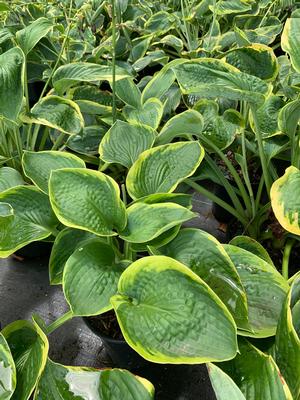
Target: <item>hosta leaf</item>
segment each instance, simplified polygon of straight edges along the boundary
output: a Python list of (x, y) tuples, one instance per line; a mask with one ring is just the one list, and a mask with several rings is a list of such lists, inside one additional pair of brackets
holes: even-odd
[(9, 204), (13, 212), (13, 218), (8, 225), (0, 223), (0, 257), (6, 257), (12, 254), (17, 250), (34, 241), (38, 241), (50, 236), (58, 222), (53, 213), (47, 196), (36, 188), (32, 186), (18, 186), (5, 191), (0, 194), (0, 205), (4, 203)]
[(300, 103), (299, 99), (294, 101), (290, 102), (283, 107), (280, 111), (278, 118), (278, 124), (281, 131), (286, 134), (292, 139), (297, 131), (298, 125), (300, 118)]
[(239, 346), (240, 354), (237, 355), (235, 359), (226, 363), (222, 364), (222, 368), (235, 382), (241, 390), (247, 400), (256, 400), (260, 399), (269, 400), (293, 400), (291, 394), (287, 385), (282, 377), (280, 372), (272, 357), (263, 353), (247, 341), (243, 339), (239, 341)]
[(125, 79), (123, 79), (116, 82), (116, 94), (124, 103), (129, 105), (135, 108), (140, 108), (142, 104), (141, 101), (141, 93), (138, 87), (134, 84), (133, 79), (129, 78)]
[(138, 377), (125, 370), (114, 369), (98, 370), (82, 367), (70, 367), (55, 363), (48, 358), (46, 366), (35, 393), (34, 400), (57, 400), (58, 398), (66, 400), (127, 400), (149, 400), (153, 399), (154, 393), (154, 388), (150, 382), (144, 379)]
[(29, 116), (23, 116), (24, 121), (33, 122), (53, 128), (70, 135), (79, 133), (84, 125), (84, 121), (78, 105), (74, 102), (68, 99), (57, 96), (47, 96), (34, 105)]
[(16, 34), (16, 39), (18, 44), (24, 52), (26, 56), (44, 36), (46, 36), (53, 26), (53, 23), (47, 18), (42, 17), (39, 18), (23, 29), (18, 31)]
[(90, 126), (84, 127), (82, 131), (77, 135), (70, 135), (66, 144), (68, 148), (69, 148), (77, 153), (86, 155), (90, 156), (91, 155), (97, 155), (100, 142), (107, 130), (107, 126), (97, 125)]
[(230, 314), (224, 305), (209, 287), (195, 274), (182, 264), (168, 257), (160, 256), (152, 256), (143, 258), (135, 262), (124, 271), (119, 282), (118, 295), (112, 297), (111, 301), (116, 313), (123, 334), (129, 345), (147, 360), (160, 363), (191, 364), (211, 361), (231, 359), (235, 356), (237, 349), (235, 324)]
[(195, 217), (196, 214), (181, 206), (173, 203), (146, 204), (142, 202), (137, 202), (129, 207), (127, 210), (127, 217), (128, 215), (127, 225), (124, 231), (119, 234), (125, 241), (136, 243), (145, 243), (157, 237), (171, 228)]
[(111, 236), (116, 235), (115, 229), (120, 231), (124, 229), (126, 225), (126, 212), (124, 204), (120, 199), (120, 191), (116, 182), (108, 176), (98, 171), (71, 168), (67, 169), (53, 171), (49, 183), (49, 191), (52, 207), (58, 218), (61, 222), (67, 226), (88, 231), (100, 236)]
[(1, 115), (10, 120), (16, 120), (21, 109), (23, 98), (23, 83), (24, 65), (25, 61), (24, 54), (20, 48), (15, 47), (0, 55), (0, 117)]
[(210, 9), (220, 15), (227, 14), (241, 14), (251, 10), (252, 7), (254, 3), (254, 0), (219, 0), (214, 7), (210, 5)]
[[(279, 120), (280, 111), (284, 105), (284, 102), (280, 96), (270, 95), (262, 106), (257, 109), (257, 121), (263, 138), (268, 138), (277, 135), (281, 134), (281, 130), (279, 124), (278, 126)], [(253, 121), (253, 118), (250, 119), (251, 126), (253, 131), (256, 132), (256, 127)]]
[(127, 105), (123, 108), (123, 114), (126, 119), (129, 123), (136, 123), (149, 126), (154, 129), (157, 129), (163, 114), (163, 105), (161, 101), (157, 98), (151, 98), (146, 101), (141, 108), (137, 108)]
[(52, 249), (49, 261), (49, 267), (50, 283), (53, 285), (62, 283), (63, 272), (65, 264), (68, 259), (76, 249), (80, 247), (84, 242), (91, 238), (95, 238), (95, 235), (89, 232), (76, 229), (68, 228), (64, 228), (56, 237)]
[(278, 321), (283, 303), (289, 288), (288, 284), (279, 272), (271, 265), (266, 262), (261, 258), (250, 252), (241, 248), (231, 245), (223, 245), (226, 251), (233, 262), (239, 275), (247, 297), (249, 323), (254, 333), (242, 331), (238, 332), (246, 336), (261, 337), (267, 337), (275, 335)]
[(212, 363), (208, 363), (207, 368), (210, 380), (213, 387), (216, 398), (216, 400), (229, 400), (227, 399), (236, 400), (247, 400), (243, 394), (233, 380), (218, 367)]
[(198, 111), (192, 110), (187, 110), (169, 119), (160, 132), (157, 138), (156, 143), (158, 145), (165, 144), (171, 142), (174, 138), (178, 136), (193, 135), (198, 135), (202, 132), (204, 123), (202, 115)]
[(299, 205), (300, 171), (295, 167), (291, 166), (286, 169), (285, 174), (273, 183), (270, 194), (272, 207), (275, 215), (280, 224), (289, 232), (300, 235), (300, 220)]
[(105, 161), (105, 162), (118, 163), (128, 168), (133, 164), (142, 152), (152, 147), (156, 136), (155, 131), (147, 125), (129, 123), (118, 120), (108, 131), (100, 143), (99, 152), (101, 159)]
[(299, 309), (300, 291), (300, 274), (298, 273), (294, 279), (283, 307), (276, 334), (275, 353), (276, 361), (292, 393), (295, 400), (300, 400), (300, 365), (299, 361), (300, 357), (300, 330), (296, 331), (296, 327), (300, 325), (300, 314), (292, 312), (297, 308)]
[(173, 15), (165, 11), (159, 11), (151, 16), (147, 21), (145, 25), (146, 30), (151, 32), (158, 33), (161, 35), (165, 33), (171, 29), (175, 21), (175, 19)]
[(171, 86), (175, 80), (175, 75), (172, 69), (164, 67), (151, 79), (145, 87), (142, 93), (142, 101), (145, 102), (150, 99), (153, 98), (160, 98)]
[(14, 392), (16, 385), (16, 369), (14, 361), (11, 352), (7, 343), (3, 335), (0, 332), (0, 400), (9, 400)]
[(85, 163), (78, 157), (72, 154), (64, 152), (58, 151), (42, 151), (38, 152), (24, 151), (22, 162), (25, 175), (30, 178), (33, 183), (41, 189), (44, 193), (48, 194), (48, 182), (50, 178), (51, 171), (64, 168), (85, 168)]
[[(56, 72), (54, 73), (52, 81), (55, 89), (61, 93), (65, 92), (68, 88), (80, 82), (98, 82), (102, 80), (112, 81), (112, 66), (100, 65), (91, 63), (83, 62), (73, 63), (64, 65), (58, 68)], [(126, 70), (116, 66), (116, 80), (130, 77)]]
[(289, 54), (292, 64), (295, 70), (300, 73), (300, 50), (299, 52), (300, 44), (300, 18), (299, 9), (292, 14), (291, 18), (287, 18), (281, 38), (281, 46), (283, 50)]
[(228, 243), (230, 244), (239, 247), (252, 253), (261, 258), (269, 264), (274, 266), (274, 264), (271, 258), (268, 253), (262, 245), (254, 239), (250, 237), (246, 236), (236, 236)]
[(20, 173), (16, 170), (12, 168), (8, 167), (4, 167), (0, 168), (0, 192), (2, 192), (7, 189), (17, 186), (22, 185), (25, 183)]
[(28, 400), (30, 397), (41, 374), (46, 364), (49, 346), (48, 341), (46, 336), (36, 323), (19, 320), (21, 321), (16, 321), (5, 327), (2, 332), (9, 346), (16, 366), (17, 378), (17, 384), (11, 400)]
[(252, 45), (244, 47), (237, 48), (232, 50), (227, 53), (225, 57), (225, 61), (230, 64), (237, 68), (242, 72), (252, 75), (256, 76), (261, 79), (266, 80), (274, 80), (278, 73), (278, 68), (279, 70), (277, 59), (271, 47), (261, 44), (252, 44)]
[(247, 309), (247, 301), (245, 293), (238, 274), (234, 265), (220, 243), (211, 235), (199, 229), (192, 229), (188, 228), (180, 231), (176, 238), (165, 246), (161, 247), (158, 251), (163, 255), (171, 257), (186, 265), (209, 285), (212, 290), (217, 294), (227, 307), (232, 314), (238, 327), (242, 329), (249, 328), (248, 324)]
[(113, 248), (99, 239), (92, 239), (83, 244), (70, 256), (65, 265), (63, 277), (63, 287), (64, 293), (72, 311), (75, 316), (87, 316), (100, 314), (111, 309), (110, 297), (117, 293), (118, 281), (124, 269), (114, 261), (116, 257)]
[(204, 151), (198, 142), (179, 142), (177, 143), (164, 145), (153, 148), (142, 153), (130, 169), (127, 176), (126, 183), (127, 189), (131, 197), (135, 199), (152, 194), (157, 193), (171, 192), (175, 190), (178, 184), (186, 178), (194, 173), (200, 164), (204, 156)]
[(192, 195), (188, 194), (176, 193), (155, 193), (157, 194), (153, 194), (138, 199), (133, 203), (142, 202), (147, 204), (166, 203), (174, 203), (180, 205), (189, 209), (192, 209)]
[(232, 100), (244, 100), (252, 103), (261, 104), (264, 100), (269, 91), (269, 86), (263, 81), (255, 76), (244, 73), (227, 63), (221, 60), (206, 58), (190, 61), (177, 65), (172, 68), (180, 85), (181, 89), (184, 94), (196, 94), (205, 98), (225, 97)]

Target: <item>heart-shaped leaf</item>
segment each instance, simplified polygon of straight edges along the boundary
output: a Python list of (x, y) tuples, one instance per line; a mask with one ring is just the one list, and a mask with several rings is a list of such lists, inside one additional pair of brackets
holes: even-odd
[(240, 355), (239, 353), (234, 360), (221, 364), (223, 370), (233, 379), (244, 395), (247, 400), (256, 400), (260, 399), (269, 400), (293, 400), (289, 389), (272, 357), (265, 354), (244, 339), (240, 339), (239, 342)]
[(124, 271), (119, 282), (118, 295), (112, 297), (111, 301), (116, 313), (123, 335), (130, 346), (147, 360), (160, 363), (193, 364), (216, 360), (224, 360), (233, 358), (236, 354), (237, 349), (235, 324), (231, 315), (224, 305), (211, 289), (195, 274), (182, 264), (168, 257), (160, 256), (149, 256), (135, 262)]
[(270, 194), (272, 207), (275, 215), (280, 224), (289, 232), (300, 235), (300, 215), (299, 211), (300, 179), (300, 171), (295, 167), (291, 166), (285, 170), (285, 174), (273, 183)]
[(50, 283), (53, 285), (62, 283), (63, 272), (66, 262), (76, 249), (80, 247), (83, 243), (92, 238), (96, 237), (95, 235), (89, 232), (76, 229), (69, 228), (65, 228), (56, 236), (55, 241), (52, 248), (50, 257), (49, 262), (49, 269)]
[(57, 96), (47, 96), (34, 105), (29, 116), (23, 114), (22, 119), (26, 122), (32, 123), (33, 122), (53, 128), (70, 135), (79, 133), (82, 129), (84, 125), (83, 117), (77, 104), (71, 100)]
[(171, 192), (175, 190), (178, 184), (186, 178), (194, 173), (200, 164), (204, 156), (204, 151), (198, 142), (179, 142), (177, 143), (164, 145), (153, 148), (142, 153), (130, 169), (127, 176), (126, 183), (127, 189), (131, 197), (135, 199), (155, 193), (160, 193)]
[(193, 135), (197, 136), (202, 132), (204, 124), (203, 117), (198, 111), (194, 110), (187, 110), (169, 119), (160, 132), (157, 138), (156, 143), (158, 145), (166, 144), (172, 141), (175, 137), (189, 135)]
[(296, 330), (296, 327), (300, 327), (300, 314), (296, 312), (299, 308), (300, 292), (300, 274), (298, 273), (294, 279), (283, 307), (276, 334), (275, 353), (276, 361), (293, 395), (293, 399), (300, 400), (300, 365), (299, 361), (300, 357), (300, 329)]
[(155, 131), (147, 125), (129, 123), (118, 120), (108, 131), (100, 143), (99, 152), (101, 159), (105, 161), (105, 162), (118, 163), (128, 168), (133, 164), (142, 152), (152, 147), (156, 136)]
[(161, 101), (157, 98), (150, 98), (143, 104), (142, 108), (137, 108), (127, 105), (123, 108), (123, 114), (127, 121), (130, 123), (140, 124), (148, 126), (154, 129), (157, 129), (161, 120), (163, 113), (163, 109), (164, 107)]
[(188, 228), (180, 231), (176, 238), (165, 246), (161, 247), (158, 251), (163, 255), (171, 257), (186, 265), (209, 285), (212, 290), (217, 294), (227, 307), (232, 314), (238, 327), (242, 329), (249, 329), (248, 320), (247, 301), (245, 293), (238, 274), (233, 263), (220, 243), (211, 235), (199, 229)]
[(41, 189), (44, 193), (48, 194), (48, 183), (51, 173), (51, 171), (64, 168), (85, 168), (85, 163), (78, 157), (72, 154), (64, 152), (58, 151), (42, 151), (38, 152), (24, 151), (22, 162), (25, 175), (30, 178), (33, 183)]
[(184, 94), (194, 94), (206, 98), (225, 97), (234, 100), (243, 100), (257, 104), (262, 104), (269, 91), (269, 86), (262, 80), (252, 75), (241, 72), (236, 68), (225, 62), (220, 60), (207, 58), (200, 58), (197, 60), (187, 61), (172, 68), (180, 85), (181, 89)]
[(16, 387), (16, 369), (14, 361), (10, 350), (6, 340), (5, 340), (4, 336), (0, 332), (0, 400), (8, 400), (11, 398)]
[(274, 267), (263, 260), (263, 259), (248, 251), (238, 247), (230, 245), (223, 245), (226, 251), (233, 262), (239, 275), (247, 297), (249, 323), (253, 333), (242, 331), (238, 333), (245, 336), (262, 337), (267, 337), (275, 335), (278, 321), (283, 303), (289, 288), (288, 284), (282, 276)]
[(135, 376), (126, 370), (114, 369), (96, 370), (96, 369), (81, 367), (70, 367), (55, 363), (48, 359), (45, 369), (38, 384), (35, 394), (34, 400), (57, 400), (58, 398), (66, 400), (139, 400), (152, 400), (154, 395), (154, 388), (150, 382), (145, 379)]
[(111, 236), (116, 235), (115, 229), (122, 232), (126, 225), (126, 212), (124, 204), (120, 199), (120, 191), (116, 182), (108, 176), (100, 172), (91, 170), (69, 168), (69, 169), (56, 170), (51, 173), (49, 184), (49, 191), (51, 204), (54, 211), (60, 221), (67, 226), (88, 231), (100, 236)]
[(18, 31), (16, 34), (16, 39), (18, 44), (24, 52), (26, 56), (44, 36), (45, 37), (52, 28), (54, 24), (49, 19), (42, 17), (36, 20), (27, 26), (23, 29)]
[(281, 38), (281, 46), (284, 51), (289, 54), (292, 64), (295, 70), (300, 74), (300, 57), (299, 53), (300, 41), (300, 17), (299, 10), (296, 10), (291, 16), (291, 18), (287, 18)]
[(15, 121), (17, 118), (21, 109), (23, 100), (23, 80), (25, 60), (24, 54), (21, 49), (17, 47), (14, 47), (0, 55), (0, 114), (6, 118)]
[(269, 264), (274, 266), (275, 267), (273, 262), (271, 258), (268, 253), (262, 245), (254, 239), (250, 237), (244, 236), (236, 236), (228, 243), (230, 244), (241, 248), (248, 251), (261, 258)]
[(48, 341), (46, 336), (36, 323), (32, 323), (24, 320), (16, 321), (5, 327), (2, 332), (9, 346), (16, 366), (17, 378), (16, 388), (11, 399), (14, 400), (28, 400), (30, 397), (43, 370), (46, 364), (49, 346)]
[(3, 191), (16, 186), (23, 185), (25, 183), (20, 173), (16, 170), (12, 168), (8, 167), (4, 167), (0, 168), (0, 192), (4, 192)]
[(215, 395), (217, 400), (229, 400), (227, 399), (236, 400), (247, 400), (243, 394), (233, 380), (218, 367), (212, 363), (208, 363), (207, 368), (210, 380), (214, 390)]
[(141, 202), (137, 202), (129, 207), (127, 210), (127, 225), (124, 231), (120, 233), (120, 237), (129, 242), (136, 243), (144, 243), (154, 239), (166, 231), (190, 219), (194, 218), (196, 214), (182, 206), (172, 203), (168, 203), (148, 204)]
[(110, 298), (117, 293), (118, 281), (123, 271), (123, 267), (116, 263), (116, 256), (112, 247), (98, 239), (92, 239), (81, 244), (79, 248), (70, 256), (65, 265), (63, 277), (63, 287), (66, 298), (74, 316), (84, 316), (97, 315), (105, 312), (111, 309)]
[[(112, 77), (113, 75), (111, 66), (101, 65), (92, 63), (84, 62), (73, 63), (64, 65), (58, 68), (54, 74), (52, 80), (55, 89), (60, 93), (62, 93), (75, 84), (79, 82), (88, 82), (92, 83), (101, 81), (102, 80), (112, 81)], [(117, 80), (127, 78), (131, 76), (125, 70), (117, 66), (116, 71), (115, 79)]]
[(58, 222), (53, 213), (47, 196), (36, 188), (32, 186), (18, 186), (5, 191), (0, 194), (0, 205), (4, 203), (8, 204), (11, 208), (13, 216), (8, 226), (2, 223), (0, 225), (0, 257), (6, 257), (12, 254), (17, 250), (34, 241), (42, 240), (51, 235), (51, 233), (55, 228)]

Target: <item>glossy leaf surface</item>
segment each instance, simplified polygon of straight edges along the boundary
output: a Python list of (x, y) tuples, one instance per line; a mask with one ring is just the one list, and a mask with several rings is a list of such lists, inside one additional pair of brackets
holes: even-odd
[(20, 30), (16, 33), (16, 39), (18, 44), (24, 52), (26, 56), (45, 35), (52, 29), (53, 25), (50, 19), (45, 18), (41, 17), (25, 27), (24, 29)]
[(16, 186), (23, 185), (25, 183), (20, 173), (16, 170), (10, 167), (3, 167), (1, 168), (0, 169), (0, 192), (4, 192), (3, 191)]
[(247, 400), (243, 394), (233, 380), (223, 371), (218, 367), (212, 363), (208, 363), (207, 368), (210, 380), (213, 387), (216, 398), (216, 400), (229, 400), (227, 399), (236, 400)]

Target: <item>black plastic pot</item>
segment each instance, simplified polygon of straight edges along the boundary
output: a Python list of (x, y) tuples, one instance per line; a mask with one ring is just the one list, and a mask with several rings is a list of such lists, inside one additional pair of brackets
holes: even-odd
[(93, 325), (90, 322), (88, 316), (87, 318), (83, 318), (85, 322), (90, 329), (95, 334), (100, 338), (108, 353), (113, 363), (116, 367), (131, 370), (137, 370), (143, 368), (147, 365), (152, 364), (143, 358), (136, 352), (123, 340), (117, 340), (102, 334), (99, 330), (95, 329)]

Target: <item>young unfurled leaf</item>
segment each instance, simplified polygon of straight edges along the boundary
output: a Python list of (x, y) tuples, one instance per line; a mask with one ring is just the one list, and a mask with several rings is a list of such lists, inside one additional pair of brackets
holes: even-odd
[(279, 370), (279, 369), (274, 360), (270, 355), (265, 354), (244, 339), (240, 339), (238, 344), (240, 352), (234, 360), (221, 364), (222, 369), (233, 379), (244, 395), (247, 400), (256, 400), (260, 399), (269, 400), (293, 400), (291, 393)]
[(105, 162), (118, 163), (128, 168), (130, 168), (142, 152), (152, 147), (156, 136), (155, 131), (149, 126), (140, 124), (123, 122), (118, 120), (107, 132), (100, 143), (99, 152), (101, 159), (105, 161)]
[(288, 385), (293, 395), (293, 399), (300, 400), (300, 365), (299, 361), (300, 357), (300, 333), (299, 327), (297, 333), (296, 327), (300, 326), (300, 315), (297, 309), (299, 310), (300, 290), (300, 274), (298, 273), (294, 279), (288, 294), (281, 313), (276, 334), (275, 353), (276, 361), (280, 369), (282, 374)]
[(168, 257), (160, 256), (149, 256), (135, 262), (124, 271), (119, 282), (118, 295), (112, 297), (111, 301), (116, 313), (123, 335), (130, 346), (146, 359), (154, 362), (180, 364), (184, 363), (193, 364), (216, 360), (224, 360), (233, 358), (236, 354), (237, 348), (235, 323), (228, 310), (211, 289), (195, 274), (181, 263)]
[(170, 192), (174, 191), (179, 183), (189, 176), (193, 174), (200, 164), (204, 156), (204, 151), (198, 142), (178, 142), (178, 143), (163, 145), (143, 152), (129, 170), (126, 181), (127, 190), (132, 198), (135, 199), (152, 194)]
[(11, 398), (16, 387), (16, 369), (14, 361), (9, 347), (3, 335), (0, 332), (0, 400), (8, 400)]
[(16, 366), (17, 382), (15, 390), (12, 397), (12, 400), (28, 400), (33, 392), (40, 376), (46, 364), (49, 346), (48, 341), (46, 336), (36, 323), (32, 323), (24, 320), (16, 321), (5, 327), (2, 332), (11, 350), (12, 356)]
[(280, 224), (289, 232), (300, 235), (300, 212), (299, 208), (300, 182), (300, 171), (295, 167), (291, 166), (285, 170), (285, 174), (274, 182), (271, 188), (271, 203), (275, 215)]
[(116, 182), (110, 177), (100, 172), (91, 170), (69, 168), (67, 169), (52, 171), (49, 183), (49, 191), (52, 207), (58, 218), (61, 222), (67, 226), (88, 231), (100, 236), (111, 236), (116, 235), (115, 230), (122, 231), (126, 225), (126, 212), (124, 204), (120, 199), (120, 191)]
[(44, 36), (46, 36), (53, 26), (53, 23), (48, 18), (41, 17), (36, 20), (27, 26), (23, 29), (18, 31), (16, 34), (16, 39), (18, 44), (24, 52), (26, 56)]
[(23, 157), (22, 162), (25, 175), (31, 179), (33, 183), (41, 189), (44, 193), (48, 194), (48, 182), (52, 171), (59, 169), (66, 168), (85, 168), (85, 163), (78, 157), (72, 154), (64, 152), (56, 151), (43, 151), (37, 152), (25, 151)]
[(227, 307), (232, 314), (238, 327), (242, 329), (249, 329), (247, 303), (246, 295), (240, 279), (234, 265), (220, 243), (211, 235), (199, 229), (191, 229), (182, 229), (174, 240), (164, 246), (159, 248), (159, 253), (173, 258), (186, 265), (195, 273), (208, 284), (213, 291), (217, 294)]
[(14, 47), (0, 55), (0, 115), (10, 120), (16, 121), (22, 106), (24, 88), (23, 83), (24, 65), (25, 61), (24, 54), (19, 47)]
[(125, 370), (115, 369), (95, 370), (97, 369), (82, 367), (70, 367), (55, 363), (48, 359), (45, 369), (38, 384), (35, 394), (34, 400), (56, 400), (59, 398), (66, 400), (127, 400), (152, 400), (154, 397), (154, 388), (150, 382), (145, 379), (136, 376)]
[(12, 168), (8, 167), (3, 167), (1, 168), (0, 169), (0, 193), (8, 189), (16, 186), (23, 185), (25, 183), (20, 173), (16, 170)]

